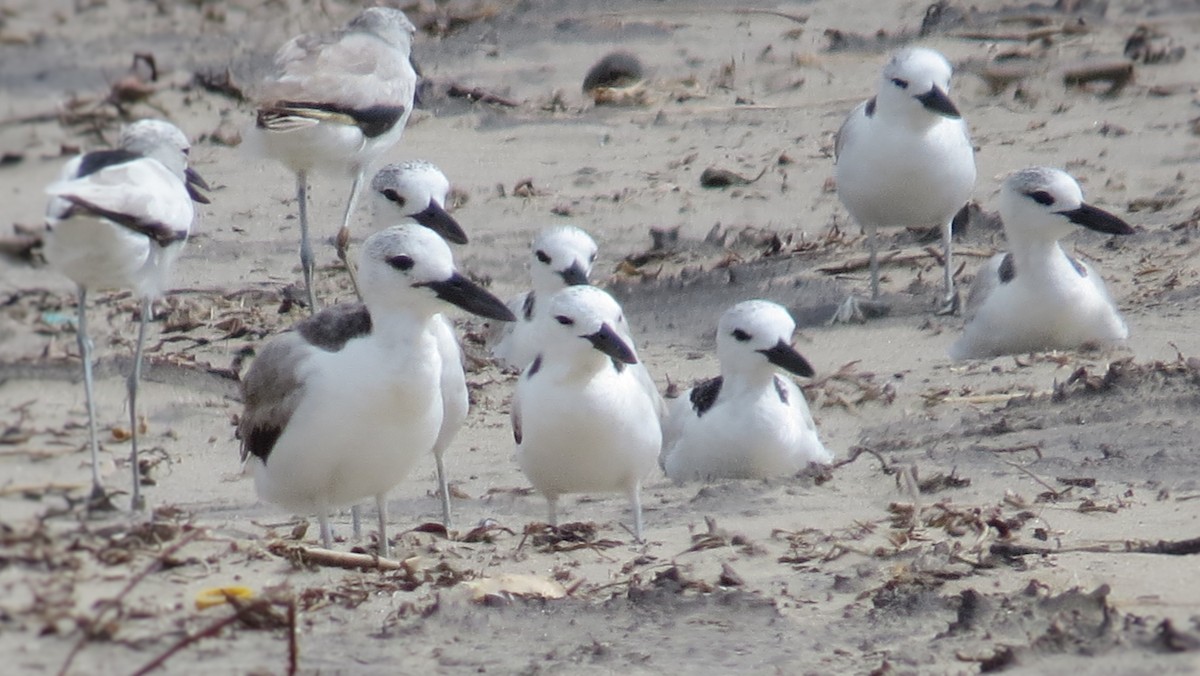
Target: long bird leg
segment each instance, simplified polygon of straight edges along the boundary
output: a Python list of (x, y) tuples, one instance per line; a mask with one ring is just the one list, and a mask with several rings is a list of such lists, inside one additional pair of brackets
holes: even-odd
[(356, 295), (361, 302), (362, 296), (360, 290), (354, 265), (348, 258), (347, 254), (350, 236), (349, 225), (352, 216), (358, 199), (360, 186), (363, 178), (364, 170), (360, 169), (355, 175), (343, 218), (343, 222), (335, 240), (339, 259), (343, 262), (349, 274)]
[(953, 217), (944, 224), (942, 234), (944, 254), (944, 284), (945, 294), (942, 305), (936, 313), (940, 315), (954, 315), (960, 312), (960, 299), (954, 284), (953, 273), (952, 249)]
[(382, 558), (390, 558), (390, 545), (387, 534), (387, 506), (386, 493), (381, 493), (376, 496), (376, 502), (378, 513), (379, 541), (379, 553)]
[(92, 482), (92, 490), (88, 500), (89, 509), (112, 509), (111, 505), (108, 501), (100, 479), (98, 449), (98, 440), (93, 380), (92, 349), (92, 342), (88, 333), (86, 310), (87, 289), (81, 284), (78, 288), (78, 317), (76, 326), (77, 340), (82, 363), (88, 421)]
[(310, 314), (315, 314), (317, 310), (313, 286), (314, 260), (313, 252), (310, 241), (307, 208), (307, 173), (304, 169), (296, 173), (297, 183), (297, 200), (298, 204), (301, 234), (300, 258), (304, 278)]
[(144, 500), (140, 492), (140, 469), (139, 465), (137, 399), (138, 388), (140, 383), (146, 327), (151, 313), (152, 302), (150, 295), (142, 297), (141, 312), (137, 340), (135, 348), (133, 369), (127, 380), (127, 387), (129, 402), (131, 446), (131, 453), (130, 460), (133, 480), (132, 491), (131, 509), (140, 510), (144, 508)]

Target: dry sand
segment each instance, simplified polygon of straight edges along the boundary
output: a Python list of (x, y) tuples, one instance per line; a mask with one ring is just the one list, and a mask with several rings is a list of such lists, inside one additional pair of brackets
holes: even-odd
[[(923, 43), (944, 51), (957, 67), (955, 94), (978, 146), (980, 216), (963, 239), (961, 282), (1004, 240), (988, 217), (1001, 175), (1032, 163), (1065, 167), (1080, 179), (1090, 201), (1128, 217), (1138, 234), (1118, 240), (1082, 232), (1065, 246), (1099, 265), (1131, 327), (1129, 348), (1096, 354), (1043, 354), (956, 364), (944, 358), (962, 320), (932, 316), (940, 270), (917, 233), (886, 232), (885, 246), (903, 253), (884, 269), (893, 314), (864, 326), (824, 327), (823, 320), (846, 291), (866, 289), (866, 271), (820, 272), (864, 255), (863, 242), (830, 188), (832, 135), (846, 112), (869, 93), (886, 48), (916, 38), (925, 4), (852, 0), (729, 7), (721, 2), (427, 2), (409, 14), (423, 28), (415, 52), (433, 87), (390, 159), (430, 158), (450, 175), (472, 244), (455, 250), (461, 265), (505, 296), (523, 288), (525, 244), (541, 226), (569, 221), (589, 230), (602, 245), (597, 278), (624, 299), (645, 360), (663, 387), (713, 374), (712, 335), (717, 316), (735, 300), (765, 296), (787, 304), (801, 322), (799, 345), (820, 373), (807, 389), (824, 440), (845, 461), (857, 447), (874, 450), (819, 476), (676, 487), (659, 475), (645, 489), (648, 543), (633, 542), (624, 498), (598, 495), (565, 500), (560, 512), (582, 524), (553, 536), (536, 526), (545, 508), (517, 470), (506, 415), (514, 378), (487, 364), (472, 368), (474, 410), (448, 455), (457, 524), (449, 535), (421, 527), (439, 516), (430, 461), (392, 492), (393, 533), (406, 568), (390, 572), (341, 570), (282, 556), (297, 519), (257, 500), (237, 461), (235, 358), (303, 316), (299, 307), (279, 314), (285, 287), (298, 281), (292, 177), (227, 145), (251, 117), (250, 105), (191, 84), (197, 71), (252, 85), (276, 46), (293, 33), (339, 25), (357, 10), (356, 3), (228, 0), (182, 3), (9, 1), (0, 13), (0, 235), (41, 226), (44, 187), (74, 150), (101, 147), (115, 136), (117, 107), (103, 101), (136, 52), (153, 53), (161, 74), (149, 99), (123, 106), (130, 117), (167, 115), (194, 138), (193, 164), (215, 187), (177, 270), (175, 292), (157, 306), (145, 385), (147, 513), (82, 514), (87, 476), (85, 413), (72, 326), (74, 301), (69, 281), (42, 265), (5, 258), (0, 278), (0, 640), (5, 673), (126, 673), (167, 653), (166, 672), (284, 672), (292, 629), (302, 672), (956, 673), (1003, 669), (1028, 673), (1186, 673), (1200, 662), (1200, 582), (1195, 554), (1200, 529), (1200, 361), (1196, 171), (1200, 9), (1184, 0), (1065, 2), (1073, 11), (1011, 9), (1043, 23), (979, 14), (962, 24), (954, 3)], [(104, 293), (92, 307), (107, 485), (127, 488), (124, 389), (136, 302), (125, 293)], [(615, 47), (636, 52), (651, 71), (641, 105), (594, 107), (578, 90), (588, 66)], [(1135, 64), (1133, 81), (1108, 96), (1105, 82), (1067, 89), (1062, 76), (1080, 62), (1121, 60), (1126, 38), (1143, 22), (1162, 32), (1155, 53), (1184, 48), (1182, 60)], [(474, 604), (469, 585), (511, 574), (563, 586), (567, 598), (524, 600), (499, 591)], [(312, 207), (322, 238), (333, 233), (348, 182), (319, 177)], [(1004, 53), (1023, 54), (1028, 77), (993, 94), (980, 73)], [(319, 298), (349, 298), (348, 282), (327, 242), (319, 247)], [(196, 610), (198, 591), (221, 585), (247, 585), (258, 601)], [(761, 178), (750, 185), (705, 190), (698, 177), (710, 165)], [(446, 96), (452, 82), (516, 101), (514, 108)], [(651, 229), (679, 229), (669, 248), (648, 255)], [(1046, 39), (1018, 40), (1041, 25)]]

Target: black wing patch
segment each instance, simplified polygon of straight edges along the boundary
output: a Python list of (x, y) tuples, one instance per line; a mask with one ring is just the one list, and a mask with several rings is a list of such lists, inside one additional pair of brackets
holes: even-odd
[(250, 430), (248, 435), (242, 439), (242, 457), (250, 455), (260, 458), (265, 465), (272, 450), (282, 433), (283, 428), (278, 426), (260, 426)]
[(786, 384), (780, 376), (776, 375), (773, 380), (776, 392), (781, 402), (786, 405), (789, 403), (789, 393)]
[(90, 152), (84, 155), (79, 166), (75, 178), (81, 178), (95, 173), (105, 168), (122, 164), (141, 159), (144, 155), (123, 149), (111, 149)]
[(1011, 253), (1004, 254), (1004, 256), (998, 269), (998, 274), (1000, 283), (1005, 284), (1010, 282), (1016, 277), (1016, 272), (1014, 259)]
[(322, 111), (349, 116), (366, 137), (375, 138), (391, 130), (398, 122), (406, 110), (405, 106), (378, 105), (359, 109), (332, 103), (293, 101), (282, 101), (275, 106), (259, 109), (257, 117), (257, 125), (261, 128), (265, 128), (271, 119), (289, 115), (302, 115), (305, 109)]
[(308, 343), (320, 349), (330, 352), (339, 352), (349, 340), (370, 334), (372, 330), (372, 320), (365, 305), (358, 303), (345, 303), (332, 306), (298, 323), (295, 329)]
[(63, 214), (64, 219), (90, 214), (110, 221), (153, 240), (161, 247), (165, 247), (173, 243), (185, 240), (188, 234), (186, 230), (176, 230), (165, 224), (157, 221), (142, 220), (127, 214), (105, 209), (78, 197), (64, 194), (61, 198), (74, 205)]
[(527, 369), (525, 374), (527, 378), (530, 378), (536, 374), (540, 369), (542, 365), (542, 361), (543, 357), (539, 353)]
[(525, 298), (522, 305), (522, 316), (525, 321), (532, 321), (535, 304), (535, 293), (531, 290)]
[(689, 398), (698, 417), (703, 416), (715, 403), (720, 392), (723, 382), (723, 377), (718, 376), (698, 384), (693, 388)]
[(875, 112), (876, 108), (876, 97), (871, 97), (867, 102), (864, 111), (867, 118), (872, 118)]
[(1087, 269), (1082, 262), (1074, 258), (1068, 256), (1069, 261), (1077, 273), (1081, 278), (1086, 278), (1088, 275)]

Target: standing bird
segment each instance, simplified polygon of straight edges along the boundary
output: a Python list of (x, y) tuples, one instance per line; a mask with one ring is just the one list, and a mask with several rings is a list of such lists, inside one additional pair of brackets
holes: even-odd
[(1080, 186), (1068, 173), (1057, 169), (1036, 167), (1020, 170), (1008, 176), (1000, 190), (999, 207), (1010, 252), (993, 256), (977, 274), (967, 299), (967, 322), (962, 336), (950, 348), (952, 359), (982, 358), (1008, 354), (1057, 349), (1065, 350), (1118, 343), (1128, 338), (1128, 328), (1112, 301), (1099, 274), (1085, 262), (1066, 255), (1058, 241), (1080, 226), (1107, 234), (1126, 235), (1135, 232), (1125, 221), (1106, 211), (1084, 203)]
[(146, 325), (150, 317), (152, 300), (165, 291), (171, 267), (186, 242), (194, 217), (193, 201), (209, 203), (197, 188), (209, 189), (206, 183), (186, 165), (190, 144), (185, 134), (169, 122), (144, 119), (122, 128), (117, 148), (90, 152), (72, 159), (45, 192), (50, 196), (47, 212), (46, 258), (53, 266), (76, 283), (78, 290), (77, 339), (82, 361), (88, 417), (92, 473), (91, 505), (99, 508), (108, 502), (100, 480), (92, 367), (92, 342), (88, 334), (86, 311), (87, 292), (92, 289), (130, 288), (141, 298), (141, 305), (133, 368), (127, 380), (131, 433), (132, 509), (142, 508), (138, 449), (137, 393), (140, 377)]
[[(419, 160), (385, 166), (376, 173), (371, 184), (374, 207), (375, 224), (379, 226), (394, 223), (399, 219), (409, 219), (432, 230), (449, 242), (467, 244), (467, 236), (455, 219), (446, 212), (443, 206), (450, 188), (449, 182), (443, 173), (433, 164)], [(469, 400), (461, 349), (451, 321), (441, 312), (429, 326), (435, 335), (442, 366), (440, 384), (443, 407), (443, 417), (438, 437), (432, 449), (435, 461), (444, 527), (451, 527), (451, 510), (448, 480), (444, 463), (444, 453), (465, 421), (469, 408)], [(356, 534), (358, 518), (355, 510)]]
[[(872, 304), (880, 312), (879, 270), (876, 235), (878, 227), (938, 225), (942, 227), (945, 298), (940, 312), (948, 314), (958, 312), (958, 295), (954, 288), (951, 239), (953, 218), (970, 198), (976, 176), (974, 153), (965, 122), (949, 97), (951, 66), (939, 52), (923, 48), (908, 48), (895, 53), (884, 67), (876, 96), (854, 108), (839, 130), (835, 145), (835, 174), (839, 199), (867, 234), (870, 258)], [(838, 309), (831, 322), (864, 321), (864, 306), (852, 294)]]
[(608, 293), (591, 286), (571, 286), (544, 300), (547, 312), (538, 322), (544, 337), (542, 348), (518, 381), (512, 405), (511, 418), (519, 466), (533, 485), (547, 499), (550, 525), (557, 525), (557, 501), (562, 494), (584, 492), (624, 492), (634, 508), (634, 537), (642, 541), (641, 485), (653, 469), (662, 445), (662, 433), (654, 399), (631, 367), (639, 362), (633, 347), (617, 327), (624, 323), (621, 307)]
[(670, 402), (670, 411), (664, 434), (662, 464), (667, 476), (678, 482), (730, 478), (764, 478), (792, 474), (812, 463), (830, 463), (833, 457), (819, 439), (816, 427), (802, 392), (791, 379), (777, 374), (776, 369), (807, 378), (815, 373), (808, 361), (790, 344), (796, 324), (786, 309), (765, 299), (740, 302), (725, 312), (718, 325), (717, 352), (722, 374), (701, 383)]
[(538, 327), (538, 318), (545, 314), (545, 301), (553, 294), (569, 286), (588, 284), (591, 270), (597, 256), (597, 245), (587, 232), (577, 227), (566, 225), (545, 228), (535, 237), (530, 248), (532, 259), (529, 265), (532, 289), (509, 300), (509, 306), (519, 318), (514, 324), (501, 326), (498, 335), (491, 336), (493, 356), (510, 368), (523, 369), (540, 353), (544, 337)]
[(439, 384), (443, 368), (433, 327), (439, 313), (451, 304), (481, 316), (507, 321), (515, 319), (504, 303), (456, 271), (448, 245), (431, 230), (412, 224), (393, 226), (366, 239), (360, 257), (363, 304), (339, 304), (326, 309), (270, 342), (253, 362), (243, 381), (244, 411), (238, 426), (242, 459), (251, 464), (259, 497), (295, 511), (317, 512), (323, 545), (330, 546), (329, 509), (374, 495), (379, 512), (380, 552), (388, 556), (386, 494), (438, 440), (444, 414)]
[(350, 271), (357, 291), (358, 283), (346, 256), (350, 221), (366, 169), (378, 156), (392, 147), (400, 138), (412, 109), (417, 76), (409, 59), (415, 28), (401, 10), (374, 6), (363, 11), (339, 31), (329, 34), (303, 34), (282, 45), (275, 57), (274, 72), (263, 82), (255, 125), (247, 140), (263, 154), (280, 162), (295, 173), (301, 233), (300, 256), (311, 313), (317, 311), (312, 283), (314, 264), (307, 213), (307, 182), (309, 172), (319, 168), (352, 176), (352, 186), (336, 241), (339, 256)]

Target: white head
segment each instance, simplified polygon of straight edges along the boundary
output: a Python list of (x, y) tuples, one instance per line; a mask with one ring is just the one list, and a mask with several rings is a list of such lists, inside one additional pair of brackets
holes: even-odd
[(1010, 243), (1033, 242), (1053, 242), (1071, 233), (1078, 225), (1107, 234), (1132, 234), (1133, 230), (1127, 223), (1111, 213), (1084, 203), (1080, 185), (1066, 171), (1043, 167), (1032, 167), (1013, 172), (1004, 180), (999, 197), (999, 211)]
[(484, 317), (505, 321), (514, 321), (515, 317), (503, 302), (457, 271), (448, 245), (433, 231), (415, 224), (395, 225), (370, 236), (365, 242), (360, 253), (359, 268), (360, 287), (364, 301), (373, 313), (406, 310), (425, 317), (444, 310), (448, 303)]
[(583, 230), (573, 226), (555, 226), (543, 230), (536, 236), (531, 245), (530, 273), (534, 290), (540, 294), (547, 295), (568, 286), (588, 284), (591, 270), (596, 258), (598, 249), (593, 239)]
[(176, 126), (166, 121), (153, 119), (143, 119), (125, 126), (121, 129), (118, 141), (118, 147), (157, 160), (183, 181), (187, 180), (185, 174), (190, 146), (187, 136)]
[(930, 124), (944, 118), (958, 119), (962, 116), (949, 97), (952, 67), (942, 54), (930, 49), (913, 47), (895, 52), (882, 71), (877, 92), (877, 107), (884, 113)]
[(347, 26), (347, 30), (371, 33), (398, 49), (402, 50), (406, 54), (410, 52), (413, 38), (417, 30), (402, 10), (386, 7), (371, 7), (363, 11), (350, 21)]
[(415, 160), (402, 163), (389, 164), (378, 171), (370, 183), (376, 227), (384, 227), (409, 218), (426, 227), (432, 229), (448, 241), (458, 244), (467, 244), (467, 236), (455, 219), (445, 211), (444, 205), (451, 186), (443, 172), (434, 165), (425, 161)]
[(811, 377), (814, 373), (810, 363), (791, 346), (795, 323), (785, 308), (773, 302), (762, 300), (752, 300), (738, 303), (724, 313), (720, 320), (717, 335), (717, 353), (723, 374), (758, 374), (768, 378), (776, 367), (800, 376)]
[(567, 287), (550, 296), (547, 303), (547, 312), (540, 319), (545, 336), (544, 353), (579, 360), (585, 363), (601, 365), (609, 361), (630, 364), (637, 363), (636, 352), (620, 328), (625, 323), (622, 308), (607, 292), (592, 286), (577, 285)]

